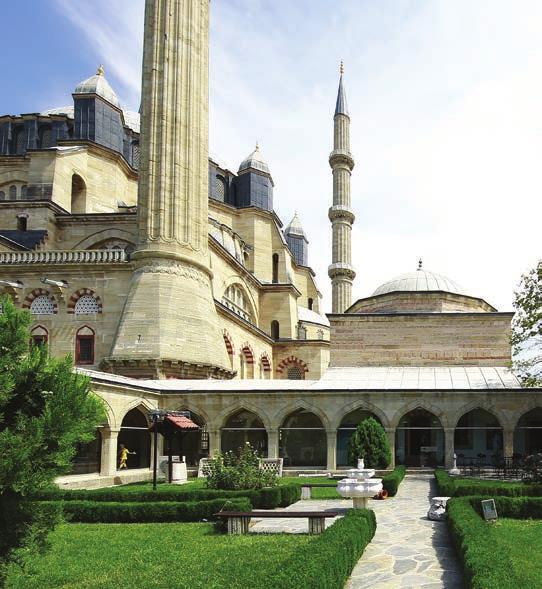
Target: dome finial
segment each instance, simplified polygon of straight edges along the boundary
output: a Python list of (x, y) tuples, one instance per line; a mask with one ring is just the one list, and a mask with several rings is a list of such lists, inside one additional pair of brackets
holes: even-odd
[(344, 64), (342, 60), (341, 59), (340, 66), (340, 75), (343, 75), (344, 73)]
[(97, 70), (96, 75), (103, 76), (105, 75), (104, 65), (100, 64)]
[(255, 151), (259, 151), (259, 143), (257, 140), (255, 146)]
[(422, 270), (423, 262), (421, 257), (418, 262), (418, 266), (417, 270)]

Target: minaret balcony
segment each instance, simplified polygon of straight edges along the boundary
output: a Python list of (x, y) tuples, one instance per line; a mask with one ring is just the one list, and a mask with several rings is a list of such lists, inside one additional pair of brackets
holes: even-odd
[(329, 208), (328, 215), (330, 221), (339, 220), (345, 220), (352, 224), (355, 220), (355, 215), (353, 211), (350, 207), (343, 205), (334, 205)]
[(336, 149), (331, 152), (329, 158), (329, 163), (332, 168), (341, 165), (346, 166), (351, 171), (354, 167), (355, 163), (353, 157), (349, 151), (340, 149)]
[(350, 264), (342, 262), (337, 262), (332, 264), (328, 268), (328, 276), (332, 279), (338, 278), (341, 279), (354, 280), (356, 273), (354, 269)]

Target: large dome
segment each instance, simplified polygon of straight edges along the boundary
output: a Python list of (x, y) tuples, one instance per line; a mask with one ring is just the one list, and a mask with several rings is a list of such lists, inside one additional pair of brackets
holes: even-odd
[(372, 296), (401, 291), (405, 292), (436, 291), (443, 291), (458, 294), (466, 294), (461, 286), (448, 278), (437, 273), (421, 269), (400, 275), (380, 285), (374, 292)]

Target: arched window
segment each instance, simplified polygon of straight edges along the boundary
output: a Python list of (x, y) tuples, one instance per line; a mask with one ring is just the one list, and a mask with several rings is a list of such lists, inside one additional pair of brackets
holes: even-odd
[(42, 127), (39, 132), (39, 144), (41, 149), (45, 149), (51, 147), (52, 143), (52, 131), (50, 127)]
[(324, 334), (323, 330), (319, 329), (317, 332), (317, 336), (318, 340), (324, 340)]
[(9, 189), (9, 198), (11, 201), (15, 201), (17, 198), (17, 188), (15, 185), (11, 185)]
[(241, 372), (240, 377), (243, 379), (254, 379), (254, 356), (249, 346), (245, 345), (241, 350), (240, 359), (240, 364)]
[(234, 352), (234, 347), (232, 339), (230, 335), (224, 329), (223, 337), (226, 348), (230, 362), (230, 366), (233, 370)]
[(309, 310), (313, 310), (313, 302), (314, 304), (313, 298), (308, 297), (308, 308)]
[(503, 433), (502, 428), (498, 420), (494, 415), (482, 408), (476, 408), (463, 415), (459, 420), (455, 429), (454, 440), (454, 451), (458, 455), (460, 464), (471, 460), (475, 460), (480, 464), (493, 464), (495, 456), (502, 456), (503, 440)]
[(435, 466), (444, 464), (444, 432), (439, 418), (424, 408), (418, 407), (405, 414), (401, 419), (396, 430), (396, 460), (398, 464), (404, 464), (408, 466)]
[(71, 193), (71, 212), (77, 214), (86, 212), (86, 186), (84, 181), (78, 174), (73, 174), (72, 178)]
[(307, 328), (304, 326), (300, 324), (299, 323), (297, 328), (298, 334), (298, 339), (302, 340), (306, 340), (307, 338)]
[(305, 374), (301, 367), (297, 365), (291, 365), (287, 370), (287, 379), (292, 380), (304, 380), (305, 376)]
[(21, 188), (21, 199), (23, 199), (23, 200), (27, 198), (27, 185), (23, 185)]
[(295, 380), (304, 380), (308, 371), (306, 363), (294, 356), (289, 356), (281, 361), (277, 366), (276, 371), (277, 377), (279, 378)]
[(78, 365), (90, 365), (94, 364), (95, 350), (95, 333), (89, 326), (84, 326), (77, 331), (76, 338), (75, 363)]
[(371, 417), (381, 424), (381, 420), (376, 415), (369, 411), (360, 408), (350, 412), (344, 416), (337, 431), (337, 466), (345, 466), (350, 464), (348, 457), (348, 444), (351, 437), (360, 423), (367, 418)]
[(284, 466), (320, 467), (325, 468), (327, 460), (327, 439), (326, 432), (319, 417), (306, 409), (298, 409), (286, 417), (279, 431), (279, 454), (284, 460)]
[(226, 195), (226, 185), (225, 180), (222, 176), (216, 175), (215, 180), (215, 185), (214, 198), (224, 203)]
[(138, 169), (140, 164), (140, 146), (139, 142), (134, 142), (132, 145), (132, 167)]
[(31, 331), (31, 344), (34, 346), (42, 346), (48, 344), (48, 333), (47, 329), (41, 326), (35, 326)]
[(24, 129), (19, 129), (21, 130), (18, 130), (15, 136), (15, 144), (16, 154), (23, 154), (26, 148), (26, 134)]
[(22, 214), (17, 216), (17, 229), (20, 231), (27, 231), (27, 216), (24, 214)]
[(278, 321), (274, 320), (271, 323), (271, 337), (277, 341), (280, 337), (280, 325)]
[(241, 409), (229, 417), (222, 429), (221, 436), (221, 448), (222, 452), (232, 451), (237, 452), (246, 444), (250, 444), (262, 457), (267, 457), (267, 433), (263, 422), (259, 416), (252, 412), (245, 409)]
[(272, 257), (272, 282), (274, 283), (278, 283), (279, 281), (279, 258), (278, 254), (274, 253)]
[(30, 313), (34, 315), (52, 315), (56, 313), (56, 306), (53, 299), (48, 295), (42, 294), (33, 299), (32, 303), (30, 305)]
[(101, 311), (100, 305), (94, 296), (89, 294), (80, 296), (77, 301), (74, 308), (74, 314), (78, 315), (81, 314), (91, 314), (100, 313)]
[(242, 289), (237, 285), (230, 285), (225, 292), (222, 299), (222, 303), (237, 314), (250, 323), (254, 323), (254, 321), (248, 300)]
[(262, 379), (271, 379), (271, 363), (269, 358), (267, 354), (263, 353), (260, 358), (259, 367), (259, 373), (260, 371), (259, 378)]
[(523, 456), (529, 455), (542, 452), (542, 408), (537, 407), (522, 415), (517, 424), (514, 434), (514, 453)]
[(0, 201), (4, 201), (6, 197), (5, 195), (5, 191), (0, 191)]
[[(122, 447), (126, 448), (129, 452), (127, 460), (127, 469), (142, 468), (148, 468), (150, 465), (150, 439), (149, 426), (143, 409), (136, 408), (129, 411), (123, 418), (118, 438), (118, 455)], [(117, 467), (119, 466), (120, 456), (117, 456)]]

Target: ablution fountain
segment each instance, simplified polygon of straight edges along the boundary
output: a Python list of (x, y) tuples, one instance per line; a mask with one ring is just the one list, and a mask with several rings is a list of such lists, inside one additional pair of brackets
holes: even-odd
[(340, 495), (345, 498), (352, 498), (353, 502), (353, 508), (358, 509), (367, 508), (368, 499), (379, 493), (382, 489), (382, 479), (374, 478), (375, 469), (366, 469), (364, 463), (364, 459), (358, 459), (357, 468), (347, 470), (348, 477), (339, 481), (337, 485), (337, 490)]

